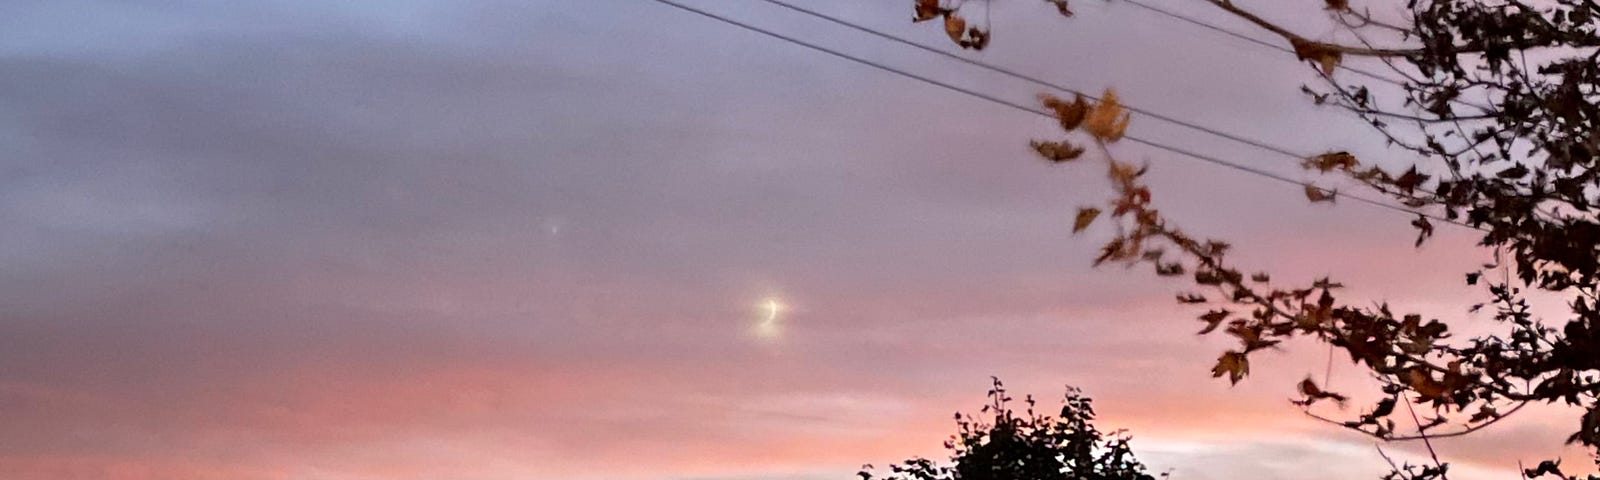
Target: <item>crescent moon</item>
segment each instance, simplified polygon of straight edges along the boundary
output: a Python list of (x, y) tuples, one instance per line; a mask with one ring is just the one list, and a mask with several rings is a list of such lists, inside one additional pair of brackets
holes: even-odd
[(775, 323), (782, 307), (775, 299), (769, 299), (764, 302), (764, 307), (766, 311), (766, 317), (763, 323), (769, 325)]

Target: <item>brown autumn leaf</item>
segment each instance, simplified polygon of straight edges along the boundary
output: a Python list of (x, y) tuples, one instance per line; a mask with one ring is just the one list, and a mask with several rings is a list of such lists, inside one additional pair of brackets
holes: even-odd
[(1108, 176), (1115, 182), (1122, 184), (1132, 184), (1143, 171), (1131, 164), (1112, 159), (1110, 167), (1108, 171)]
[(1120, 260), (1128, 256), (1128, 252), (1127, 243), (1124, 238), (1119, 237), (1111, 240), (1101, 247), (1101, 255), (1094, 260), (1093, 265), (1097, 267), (1107, 261)]
[(1419, 368), (1414, 368), (1407, 371), (1406, 384), (1424, 400), (1432, 400), (1442, 398), (1448, 393), (1445, 385), (1433, 379), (1431, 375)]
[(1396, 187), (1407, 194), (1413, 193), (1417, 186), (1428, 180), (1430, 176), (1419, 173), (1414, 164), (1403, 174), (1393, 182)]
[(1342, 406), (1348, 399), (1345, 395), (1323, 390), (1308, 376), (1298, 385), (1300, 392), (1307, 398), (1302, 402), (1295, 402), (1308, 406), (1318, 400), (1325, 399), (1331, 399), (1338, 403)]
[(1217, 309), (1209, 312), (1200, 316), (1199, 319), (1207, 324), (1198, 334), (1204, 335), (1213, 331), (1226, 319), (1230, 312), (1224, 309)]
[(1049, 94), (1041, 94), (1040, 99), (1042, 104), (1054, 112), (1064, 130), (1071, 131), (1079, 127), (1088, 113), (1090, 106), (1082, 95), (1076, 95), (1071, 103)]
[(1317, 382), (1313, 382), (1308, 375), (1306, 379), (1302, 379), (1299, 389), (1301, 389), (1301, 394), (1306, 394), (1306, 397), (1323, 398), (1332, 398), (1341, 402), (1345, 401), (1344, 395), (1334, 394), (1334, 392), (1329, 392), (1317, 386)]
[(1314, 203), (1323, 202), (1334, 202), (1337, 197), (1337, 190), (1326, 189), (1309, 184), (1305, 184), (1305, 195), (1309, 201)]
[(967, 35), (968, 40), (959, 43), (964, 48), (971, 48), (975, 50), (982, 50), (987, 46), (990, 40), (990, 34), (986, 31), (975, 28), (968, 28)]
[(1085, 207), (1078, 210), (1074, 220), (1073, 233), (1077, 233), (1087, 228), (1101, 213), (1101, 209), (1090, 207)]
[(1107, 89), (1099, 102), (1091, 108), (1085, 119), (1083, 127), (1092, 135), (1104, 142), (1110, 143), (1119, 140), (1123, 135), (1131, 120), (1131, 117), (1120, 104), (1118, 97), (1114, 89)]
[(1233, 351), (1226, 351), (1218, 359), (1217, 364), (1213, 367), (1212, 372), (1213, 377), (1220, 377), (1224, 375), (1228, 375), (1231, 384), (1235, 384), (1249, 374), (1249, 366), (1248, 359), (1245, 354)]
[(1310, 396), (1316, 396), (1322, 394), (1322, 392), (1319, 387), (1315, 384), (1311, 378), (1307, 377), (1298, 386), (1298, 388), (1303, 395)]
[(915, 0), (913, 22), (920, 22), (933, 19), (941, 15), (944, 11), (940, 6), (940, 0)]
[(1496, 418), (1498, 418), (1502, 415), (1490, 405), (1485, 405), (1480, 407), (1478, 412), (1471, 417), (1468, 421), (1470, 423), (1475, 423)]
[(963, 44), (963, 38), (966, 32), (966, 23), (964, 19), (955, 13), (945, 13), (945, 30), (950, 39), (957, 44)]
[(1331, 75), (1341, 62), (1343, 53), (1334, 48), (1322, 43), (1296, 38), (1292, 38), (1291, 43), (1298, 59), (1311, 61), (1317, 63), (1325, 75)]
[(1321, 172), (1325, 173), (1336, 169), (1345, 170), (1350, 170), (1359, 166), (1359, 161), (1352, 155), (1347, 152), (1339, 151), (1319, 155), (1306, 160), (1302, 165), (1306, 168), (1314, 168)]
[(1065, 17), (1070, 17), (1074, 16), (1074, 12), (1071, 11), (1068, 4), (1068, 0), (1045, 0), (1049, 3), (1054, 4), (1061, 15)]
[(1331, 11), (1345, 11), (1349, 9), (1349, 4), (1348, 0), (1325, 0), (1325, 9)]
[(1049, 93), (1041, 93), (1037, 95), (1040, 103), (1047, 108), (1054, 110), (1058, 110), (1068, 104), (1059, 97)]
[(1434, 232), (1434, 227), (1425, 216), (1420, 214), (1417, 218), (1411, 222), (1411, 225), (1418, 229), (1419, 233), (1414, 246), (1419, 248)]
[(1053, 162), (1061, 163), (1073, 160), (1078, 158), (1084, 153), (1084, 149), (1065, 142), (1031, 141), (1030, 146), (1040, 155)]

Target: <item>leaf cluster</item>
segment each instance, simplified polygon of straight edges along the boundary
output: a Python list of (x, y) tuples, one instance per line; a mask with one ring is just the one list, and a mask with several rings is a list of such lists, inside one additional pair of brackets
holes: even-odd
[(990, 401), (978, 415), (955, 414), (957, 432), (943, 445), (950, 453), (949, 464), (940, 464), (924, 458), (913, 458), (890, 466), (887, 476), (874, 476), (872, 465), (866, 465), (857, 476), (865, 480), (1156, 480), (1131, 451), (1130, 437), (1122, 431), (1103, 432), (1094, 425), (1095, 413), (1091, 399), (1075, 388), (1068, 388), (1057, 416), (1051, 416), (1035, 412), (1036, 402), (1030, 395), (1024, 399), (1025, 409), (1019, 413), (1011, 408), (1012, 399), (997, 377), (988, 393)]
[[(1081, 207), (1072, 222), (1076, 233), (1099, 221), (1115, 229), (1094, 262), (1149, 266), (1157, 276), (1186, 279), (1194, 289), (1177, 295), (1178, 302), (1203, 306), (1201, 334), (1226, 335), (1237, 342), (1211, 364), (1210, 374), (1237, 382), (1249, 377), (1252, 358), (1296, 338), (1312, 339), (1334, 347), (1378, 380), (1380, 399), (1346, 420), (1314, 415), (1312, 405), (1348, 398), (1308, 379), (1299, 385), (1300, 403), (1310, 415), (1385, 440), (1423, 440), (1478, 432), (1530, 403), (1562, 403), (1579, 411), (1567, 440), (1600, 453), (1600, 1), (1594, 0), (1409, 0), (1401, 21), (1383, 20), (1347, 0), (1325, 0), (1318, 13), (1339, 22), (1359, 44), (1331, 43), (1300, 34), (1231, 0), (1193, 0), (1211, 5), (1286, 41), (1298, 59), (1309, 62), (1322, 85), (1301, 87), (1316, 104), (1341, 108), (1361, 117), (1392, 146), (1393, 157), (1370, 163), (1343, 151), (1312, 156), (1303, 163), (1308, 172), (1348, 177), (1415, 210), (1416, 247), (1424, 246), (1441, 220), (1479, 230), (1479, 244), (1496, 259), (1464, 274), (1465, 283), (1483, 289), (1484, 300), (1462, 310), (1489, 312), (1497, 328), (1490, 333), (1458, 338), (1450, 327), (1466, 320), (1462, 311), (1440, 316), (1402, 311), (1387, 304), (1345, 300), (1341, 283), (1325, 278), (1297, 285), (1275, 284), (1265, 272), (1249, 274), (1229, 262), (1227, 241), (1195, 237), (1171, 223), (1155, 207), (1141, 178), (1146, 169), (1115, 160), (1106, 146), (1119, 138), (1129, 122), (1113, 94), (1098, 104), (1045, 97), (1043, 106), (1055, 113), (1065, 131), (1086, 133), (1106, 159), (1107, 175), (1117, 194), (1103, 205)], [(1401, 88), (1399, 95), (1385, 94), (1339, 78), (1342, 63), (1353, 56), (1378, 59)], [(1034, 150), (1055, 164), (1076, 163), (1088, 149), (1067, 140), (1034, 141)], [(1567, 311), (1552, 319), (1536, 317), (1529, 307), (1528, 297), (1535, 293), (1566, 298)], [(1444, 477), (1442, 463), (1420, 470), (1395, 467), (1404, 478)], [(1307, 183), (1304, 194), (1312, 202), (1334, 202), (1339, 193)], [(1554, 463), (1524, 473), (1570, 478)], [(1409, 428), (1394, 421), (1397, 409), (1412, 417)]]

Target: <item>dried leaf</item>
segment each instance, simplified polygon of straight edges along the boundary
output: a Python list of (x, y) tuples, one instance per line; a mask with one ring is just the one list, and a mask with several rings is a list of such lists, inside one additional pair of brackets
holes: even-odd
[(1123, 162), (1117, 161), (1113, 159), (1108, 172), (1109, 177), (1115, 182), (1125, 184), (1134, 182), (1142, 172), (1142, 169), (1137, 168), (1130, 164)]
[(981, 50), (987, 46), (991, 37), (988, 32), (974, 27), (968, 29), (967, 34), (968, 40), (959, 42), (963, 48), (971, 48), (975, 50)]
[(1320, 395), (1322, 392), (1318, 386), (1314, 383), (1312, 379), (1308, 377), (1301, 382), (1298, 386), (1299, 390), (1303, 395), (1312, 396)]
[(1434, 232), (1434, 228), (1425, 216), (1419, 214), (1418, 218), (1412, 221), (1411, 225), (1415, 227), (1419, 230), (1419, 233), (1415, 243), (1415, 247), (1420, 247), (1426, 240), (1428, 238), (1432, 236)]
[(950, 39), (957, 44), (963, 44), (963, 37), (966, 32), (966, 23), (964, 19), (955, 13), (947, 13), (945, 16), (945, 30)]
[(1117, 141), (1122, 137), (1132, 118), (1120, 104), (1117, 94), (1114, 89), (1107, 89), (1101, 99), (1088, 113), (1084, 123), (1085, 130), (1100, 140), (1108, 143)]
[(1349, 9), (1349, 5), (1348, 0), (1325, 0), (1325, 6), (1326, 10), (1335, 11), (1345, 11)]
[(1322, 43), (1295, 38), (1290, 41), (1298, 59), (1311, 61), (1317, 63), (1325, 75), (1331, 75), (1342, 60), (1342, 53), (1334, 48)]
[(1212, 372), (1213, 377), (1220, 377), (1226, 374), (1232, 384), (1237, 384), (1237, 382), (1249, 374), (1249, 366), (1248, 359), (1245, 354), (1233, 351), (1229, 351), (1222, 354), (1218, 359), (1217, 364), (1213, 367)]
[(1415, 188), (1422, 183), (1428, 180), (1431, 176), (1420, 174), (1413, 164), (1407, 171), (1394, 181), (1394, 185), (1402, 191), (1408, 194), (1414, 192)]
[(1086, 207), (1078, 209), (1074, 222), (1073, 233), (1077, 233), (1087, 228), (1100, 215), (1101, 211), (1099, 208)]
[(1072, 102), (1067, 102), (1048, 94), (1041, 94), (1040, 98), (1045, 107), (1051, 109), (1055, 114), (1064, 130), (1071, 131), (1081, 125), (1091, 107), (1082, 95), (1076, 95)]
[(1397, 398), (1391, 397), (1380, 401), (1369, 415), (1374, 418), (1384, 417), (1392, 414), (1397, 402)]
[(1069, 9), (1068, 0), (1044, 0), (1047, 2), (1055, 5), (1058, 11), (1062, 16), (1069, 17), (1074, 16), (1074, 13)]
[(1514, 166), (1503, 170), (1497, 173), (1496, 177), (1507, 179), (1516, 179), (1524, 177), (1529, 173), (1529, 169), (1525, 166), (1521, 164), (1515, 164)]
[(1083, 148), (1077, 147), (1066, 142), (1056, 142), (1034, 141), (1029, 143), (1033, 149), (1042, 156), (1053, 162), (1060, 163), (1065, 162), (1079, 158), (1084, 152)]
[(1336, 169), (1345, 170), (1352, 170), (1359, 166), (1359, 161), (1352, 155), (1346, 152), (1341, 151), (1323, 154), (1306, 160), (1302, 165), (1307, 168), (1314, 168), (1325, 173)]
[(1332, 75), (1339, 65), (1342, 57), (1336, 53), (1334, 54), (1321, 56), (1317, 60), (1319, 66), (1323, 73), (1328, 75)]
[(1502, 415), (1490, 405), (1485, 405), (1480, 407), (1479, 411), (1468, 420), (1469, 423), (1476, 423), (1495, 418), (1499, 418)]
[(1314, 382), (1311, 378), (1307, 377), (1298, 385), (1300, 392), (1307, 398), (1302, 402), (1296, 402), (1305, 405), (1309, 405), (1318, 400), (1325, 399), (1331, 399), (1342, 405), (1348, 399), (1343, 395), (1323, 390), (1318, 386)]
[(1446, 386), (1441, 382), (1436, 381), (1432, 376), (1419, 368), (1408, 370), (1408, 375), (1406, 381), (1407, 385), (1420, 396), (1423, 400), (1430, 400), (1442, 398), (1448, 393)]
[(1321, 202), (1334, 202), (1337, 197), (1337, 190), (1326, 189), (1309, 184), (1305, 184), (1305, 195), (1308, 200), (1314, 203)]
[(938, 17), (944, 13), (944, 9), (940, 7), (940, 0), (915, 0), (913, 22), (920, 22), (933, 19)]
[(1231, 313), (1227, 310), (1218, 309), (1220, 310), (1214, 310), (1200, 316), (1199, 319), (1207, 324), (1198, 334), (1207, 334), (1215, 330), (1227, 317)]
[(1101, 247), (1101, 255), (1094, 260), (1093, 265), (1097, 266), (1109, 260), (1120, 260), (1126, 256), (1126, 243), (1124, 239), (1119, 237), (1108, 242)]

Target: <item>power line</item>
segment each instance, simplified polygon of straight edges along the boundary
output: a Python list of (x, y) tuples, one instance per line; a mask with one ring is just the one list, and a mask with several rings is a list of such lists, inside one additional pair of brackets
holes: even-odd
[[(1202, 21), (1143, 3), (1137, 0), (1124, 0), (1134, 5), (1181, 21), (1205, 28), (1255, 44), (1278, 50), (1287, 53), (1294, 54), (1293, 50), (1279, 45), (1236, 32)], [(1384, 80), (1390, 79), (1380, 78)]]
[[(856, 63), (1018, 110), (1054, 119), (1054, 114), (971, 89), (966, 88), (855, 56), (825, 47), (671, 0), (652, 0), (659, 3), (816, 51)], [(1175, 146), (1132, 135), (1125, 135), (1123, 139), (1132, 142), (1288, 184), (1300, 186), (1306, 185), (1292, 178), (1257, 168), (1228, 161)], [(1369, 198), (1348, 194), (1337, 195), (1372, 206), (1427, 218), (1474, 229), (1475, 227), (1436, 215), (1412, 210)]]
[[(768, 3), (871, 35), (934, 54), (1009, 77), (1057, 90), (1080, 95), (1092, 100), (1099, 101), (1099, 97), (1084, 91), (965, 57), (921, 44), (911, 40), (888, 34), (813, 10), (797, 6), (778, 0), (762, 0)], [(1134, 105), (1124, 104), (1125, 108), (1136, 113), (1272, 152), (1300, 159), (1306, 156), (1282, 147), (1186, 121), (1138, 107)]]
[[(1286, 53), (1295, 54), (1293, 50), (1278, 44), (1265, 41), (1200, 20), (1147, 4), (1139, 0), (1123, 0), (1138, 7), (1172, 18), (1255, 44)], [(1340, 64), (1337, 68), (1398, 86), (1405, 86), (1404, 82), (1363, 69)]]
[[(762, 0), (767, 3), (887, 40), (1016, 79), (1082, 96), (1098, 102), (1099, 98), (1084, 91), (948, 52), (902, 37), (892, 35), (814, 10), (797, 6), (782, 0)], [(1290, 157), (1298, 161), (1308, 156), (1259, 140), (1229, 133), (1141, 108), (1135, 105), (1124, 104), (1127, 109), (1136, 113), (1257, 148)], [(1138, 0), (1126, 0), (1141, 7), (1280, 51), (1293, 54), (1292, 50), (1178, 14), (1142, 3)], [(1403, 83), (1351, 67), (1340, 67), (1345, 69), (1403, 87)], [(1451, 100), (1454, 103), (1470, 106), (1476, 106), (1459, 100)]]
[[(1147, 4), (1140, 0), (1123, 0), (1138, 7), (1172, 18), (1255, 44), (1293, 55), (1299, 56), (1293, 49), (1277, 44), (1265, 41), (1210, 23), (1164, 9)], [(1335, 67), (1347, 71), (1403, 88), (1408, 87), (1405, 82), (1367, 70), (1346, 65), (1341, 63)], [(1449, 102), (1486, 111), (1493, 110), (1488, 107), (1464, 100), (1453, 99)]]
[[(874, 36), (1006, 76), (1038, 85), (1083, 96), (1098, 102), (1098, 97), (1084, 91), (941, 50), (901, 37), (892, 35), (813, 10), (798, 6), (779, 0), (763, 0), (764, 2)], [(1251, 146), (1299, 160), (1307, 156), (1262, 141), (1222, 131), (1209, 127), (1162, 114), (1130, 104), (1124, 104), (1125, 108), (1136, 113)], [(1294, 53), (1282, 47), (1162, 10), (1157, 11), (1289, 53)], [(1389, 208), (1417, 214), (1466, 227), (1473, 228), (1465, 224), (1440, 217), (1397, 207), (1387, 203), (1346, 194), (1346, 196), (1362, 203), (1374, 203)], [(1172, 146), (1160, 145), (1141, 139), (1126, 137), (1133, 141), (1184, 155), (1209, 161), (1205, 156)], [(1282, 177), (1265, 171), (1254, 171), (1241, 165), (1218, 160), (1213, 163), (1270, 177)], [(1395, 81), (1358, 70), (1349, 69), (1385, 81)], [(1302, 183), (1286, 177), (1276, 179), (1298, 184)], [(1035, 113), (1043, 112), (1024, 108)], [(1137, 4), (1137, 0), (1127, 0)], [(1155, 8), (1140, 4), (1147, 8)]]

